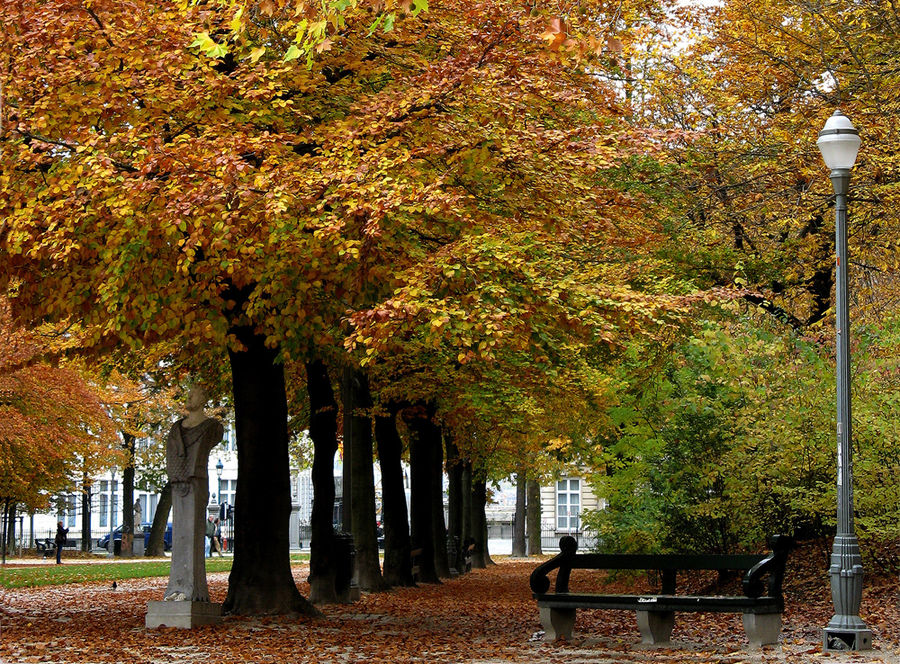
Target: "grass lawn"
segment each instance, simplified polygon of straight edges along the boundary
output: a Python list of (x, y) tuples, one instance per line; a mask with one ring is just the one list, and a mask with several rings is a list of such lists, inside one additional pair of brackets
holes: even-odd
[[(74, 558), (61, 565), (56, 565), (51, 562), (45, 565), (33, 565), (18, 567), (0, 568), (0, 588), (12, 589), (99, 581), (109, 581), (134, 578), (169, 576), (170, 560), (130, 562), (124, 560), (108, 563), (83, 563)], [(219, 572), (230, 571), (233, 559), (229, 557), (215, 557), (206, 559), (207, 572)], [(297, 564), (309, 561), (309, 553), (295, 554), (290, 555), (291, 564)]]
[[(53, 564), (28, 566), (0, 569), (0, 587), (8, 589), (100, 581), (109, 581), (134, 578), (165, 576), (169, 574), (170, 560), (157, 561), (94, 563), (65, 562), (61, 565)], [(206, 567), (208, 572), (230, 571), (233, 558), (208, 558)]]

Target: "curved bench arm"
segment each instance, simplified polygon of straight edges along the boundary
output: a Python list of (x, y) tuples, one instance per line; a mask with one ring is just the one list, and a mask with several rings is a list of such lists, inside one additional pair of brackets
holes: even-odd
[(550, 581), (548, 573), (559, 567), (556, 583), (556, 592), (568, 592), (568, 582), (571, 569), (571, 562), (577, 550), (578, 544), (574, 537), (568, 535), (561, 538), (559, 542), (560, 553), (553, 558), (537, 567), (530, 576), (530, 586), (533, 593), (538, 594), (546, 593), (550, 587)]
[[(752, 567), (743, 577), (743, 589), (746, 596), (752, 598), (758, 598), (765, 592), (768, 597), (778, 598), (782, 597), (782, 585), (787, 557), (794, 544), (793, 538), (786, 535), (774, 535), (771, 541), (772, 552), (764, 559)], [(767, 588), (763, 583), (762, 579), (765, 574), (769, 575)]]

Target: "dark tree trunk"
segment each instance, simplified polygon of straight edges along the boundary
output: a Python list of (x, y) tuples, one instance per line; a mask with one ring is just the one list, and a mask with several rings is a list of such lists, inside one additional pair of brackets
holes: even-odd
[(464, 572), (464, 566), (460, 557), (463, 539), (462, 524), (462, 487), (463, 463), (459, 456), (459, 451), (451, 436), (445, 436), (446, 453), (447, 457), (446, 462), (448, 481), (448, 541), (454, 544), (454, 568), (460, 573)]
[(135, 437), (123, 431), (124, 450), (128, 458), (128, 464), (123, 469), (122, 492), (122, 514), (123, 512), (121, 557), (131, 557), (133, 553), (133, 535), (135, 530), (133, 506), (134, 502), (134, 484), (135, 470), (134, 465)]
[(335, 454), (337, 450), (337, 420), (338, 410), (327, 368), (321, 360), (315, 360), (306, 364), (310, 414), (309, 434), (314, 446), (314, 456), (312, 470), (314, 497), (311, 517), (310, 598), (314, 603), (336, 603), (338, 599), (335, 587), (337, 567), (334, 555), (335, 544), (333, 522), (335, 491), (333, 467)]
[(264, 336), (246, 327), (238, 327), (231, 330), (244, 347), (243, 351), (228, 350), (232, 373), (238, 465), (234, 521), (235, 552), (224, 609), (225, 613), (242, 615), (285, 614), (293, 613), (314, 614), (316, 610), (298, 591), (291, 572), (289, 553), (289, 520), (291, 508), (286, 397), (283, 365), (277, 361), (277, 350), (266, 346)]
[(396, 416), (400, 407), (396, 404), (388, 404), (386, 414), (377, 414), (375, 418), (375, 432), (382, 478), (383, 522), (385, 544), (383, 577), (386, 583), (395, 586), (415, 586), (412, 576), (410, 556), (411, 552), (408, 514), (402, 465), (401, 461), (403, 448), (396, 426)]
[(465, 547), (473, 541), (472, 514), (473, 491), (472, 474), (472, 465), (470, 460), (466, 459), (462, 460), (461, 481), (462, 485), (461, 494), (461, 530), (462, 542)]
[(528, 555), (542, 555), (541, 530), (541, 508), (540, 487), (538, 482), (533, 479), (528, 479), (526, 488), (527, 496), (526, 516), (527, 528)]
[(157, 557), (164, 556), (164, 538), (172, 505), (171, 484), (167, 482), (160, 493), (159, 499), (152, 523), (148, 544), (144, 554), (149, 557)]
[(6, 517), (6, 547), (8, 551), (15, 552), (16, 526), (15, 526), (17, 510), (17, 502), (11, 501), (7, 504)]
[(411, 515), (411, 544), (414, 549), (422, 548), (419, 567), (419, 581), (426, 583), (440, 583), (435, 566), (432, 505), (433, 499), (433, 457), (432, 440), (429, 434), (431, 415), (426, 408), (420, 405), (403, 411), (410, 433)]
[(81, 533), (81, 551), (91, 551), (92, 547), (91, 526), (91, 485), (83, 482), (81, 500), (82, 498)]
[(352, 371), (351, 367), (346, 367), (342, 373), (340, 385), (341, 389), (342, 433), (342, 476), (341, 486), (342, 492), (341, 530), (352, 535), (353, 529), (352, 491), (353, 487), (353, 454), (354, 450), (350, 440), (350, 433), (352, 429), (352, 407), (348, 408), (346, 404), (352, 404), (353, 399), (352, 392)]
[(520, 471), (516, 476), (516, 502), (513, 529), (512, 549), (511, 553), (513, 557), (524, 557), (526, 554), (526, 478), (524, 473)]
[(486, 501), (486, 480), (472, 479), (471, 521), (472, 535), (475, 546), (472, 556), (472, 568), (487, 568), (489, 558), (487, 552), (487, 529), (484, 509)]
[(443, 449), (441, 428), (432, 423), (428, 430), (431, 436), (432, 462), (432, 532), (435, 564), (435, 568), (439, 578), (450, 578), (450, 574), (447, 547), (447, 534), (444, 515), (443, 490)]
[[(346, 449), (351, 449), (350, 475), (349, 482), (351, 486), (350, 505), (344, 504), (345, 513), (352, 512), (351, 525), (356, 552), (357, 583), (362, 590), (377, 592), (387, 589), (381, 573), (377, 540), (373, 461), (372, 420), (372, 402), (367, 374), (361, 370), (345, 369), (344, 382), (350, 387), (342, 392), (348, 400), (344, 402), (344, 411), (350, 413), (349, 421), (345, 417), (345, 427), (349, 423), (349, 430), (344, 429), (345, 463), (346, 468)], [(345, 486), (349, 479), (345, 476), (344, 480)]]
[(2, 541), (0, 541), (0, 545), (2, 545), (2, 564), (6, 565), (8, 547), (7, 546), (8, 522), (8, 516), (11, 504), (11, 500), (7, 498), (3, 502), (2, 527)]

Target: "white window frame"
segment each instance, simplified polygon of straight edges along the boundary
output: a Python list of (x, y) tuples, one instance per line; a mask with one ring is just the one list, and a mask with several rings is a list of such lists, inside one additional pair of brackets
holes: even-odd
[(556, 507), (556, 532), (571, 533), (580, 531), (580, 515), (582, 506), (581, 485), (581, 479), (567, 477), (558, 479), (555, 485)]

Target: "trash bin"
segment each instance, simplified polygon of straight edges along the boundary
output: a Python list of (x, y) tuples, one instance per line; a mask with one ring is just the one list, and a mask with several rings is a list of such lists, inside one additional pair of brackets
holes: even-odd
[(355, 567), (355, 548), (352, 534), (340, 531), (335, 531), (334, 536), (335, 576), (335, 589), (339, 602), (350, 602), (350, 587)]
[(447, 538), (447, 543), (448, 565), (451, 577), (459, 576), (459, 568), (458, 563), (460, 555), (460, 550), (459, 537), (452, 535)]
[(122, 544), (121, 540), (117, 539), (118, 540), (114, 540), (114, 543), (113, 552), (115, 556), (120, 556), (121, 554), (121, 544)]

